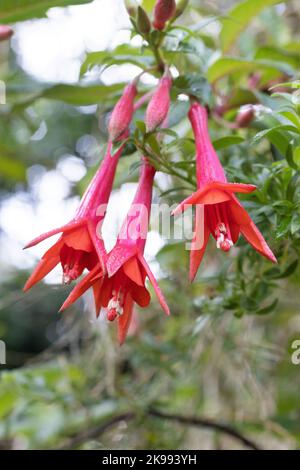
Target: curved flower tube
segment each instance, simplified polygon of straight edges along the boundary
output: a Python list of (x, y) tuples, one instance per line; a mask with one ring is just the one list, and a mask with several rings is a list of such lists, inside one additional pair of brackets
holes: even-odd
[(103, 274), (99, 262), (84, 279), (77, 284), (61, 308), (62, 311), (74, 302), (89, 288), (93, 286), (97, 317), (102, 307), (107, 308), (107, 318), (111, 321), (118, 319), (118, 333), (120, 345), (124, 342), (132, 317), (134, 302), (143, 308), (150, 304), (150, 295), (145, 285), (146, 277), (150, 280), (161, 305), (166, 314), (169, 315), (170, 311), (154, 276), (143, 256), (146, 240), (151, 207), (152, 191), (155, 169), (145, 161), (142, 166), (139, 183), (135, 197), (118, 236), (117, 242), (112, 251), (108, 254), (106, 264), (107, 274)]
[[(211, 142), (208, 129), (208, 118), (206, 109), (196, 102), (191, 105), (189, 112), (189, 118), (192, 125), (196, 144), (196, 166), (198, 190), (184, 201), (173, 211), (174, 215), (181, 213), (192, 205), (205, 207), (202, 220), (201, 211), (196, 211), (194, 235), (190, 257), (190, 281), (194, 279), (206, 249), (210, 234), (215, 238), (217, 247), (226, 253), (237, 241), (241, 233), (255, 250), (273, 262), (277, 262), (275, 257), (262, 235), (246, 211), (236, 197), (234, 193), (251, 193), (257, 188), (250, 184), (228, 183), (223, 169), (216, 152)], [(199, 233), (203, 228), (202, 241), (199, 244)]]
[(62, 234), (58, 241), (44, 254), (41, 260), (25, 284), (24, 290), (26, 291), (42, 279), (60, 262), (63, 270), (63, 280), (66, 285), (75, 280), (81, 275), (85, 268), (92, 270), (97, 264), (103, 273), (105, 266), (106, 253), (101, 235), (101, 228), (112, 187), (115, 173), (118, 161), (123, 149), (123, 146), (112, 157), (112, 143), (109, 143), (106, 154), (102, 163), (87, 189), (82, 199), (79, 207), (73, 219), (65, 225), (43, 234), (28, 243), (25, 248), (29, 248), (34, 246), (48, 238), (60, 233)]

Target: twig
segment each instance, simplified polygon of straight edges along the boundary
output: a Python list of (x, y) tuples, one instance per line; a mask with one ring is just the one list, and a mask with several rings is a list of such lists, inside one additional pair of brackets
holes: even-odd
[(254, 450), (260, 450), (259, 446), (234, 428), (226, 424), (224, 424), (205, 418), (197, 418), (177, 415), (173, 415), (164, 413), (152, 408), (148, 409), (148, 415), (159, 418), (173, 421), (177, 421), (178, 423), (200, 427), (210, 428), (228, 435), (243, 443), (246, 446)]
[[(149, 408), (146, 412), (146, 416), (172, 421), (176, 421), (181, 424), (189, 425), (198, 427), (202, 427), (214, 430), (228, 435), (239, 441), (247, 447), (256, 450), (260, 450), (259, 446), (234, 428), (229, 425), (221, 423), (205, 418), (196, 418), (164, 413), (153, 408)], [(137, 415), (133, 412), (128, 412), (114, 417), (105, 423), (88, 429), (77, 435), (68, 439), (62, 446), (57, 449), (62, 450), (66, 450), (75, 448), (87, 441), (94, 438), (99, 438), (102, 434), (122, 421), (132, 421)]]
[(88, 429), (77, 435), (68, 439), (62, 446), (58, 447), (58, 450), (67, 450), (78, 447), (78, 446), (91, 439), (96, 438), (100, 436), (112, 427), (119, 423), (123, 421), (130, 421), (135, 417), (135, 413), (128, 412), (114, 417), (105, 423)]

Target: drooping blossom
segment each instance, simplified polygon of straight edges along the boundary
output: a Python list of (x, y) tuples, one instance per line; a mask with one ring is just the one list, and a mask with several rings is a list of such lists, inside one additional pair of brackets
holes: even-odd
[(175, 0), (157, 0), (154, 9), (154, 17), (153, 24), (154, 28), (159, 30), (163, 30), (167, 21), (168, 21), (174, 16), (176, 9), (176, 4)]
[(229, 251), (237, 241), (240, 234), (252, 245), (255, 250), (273, 262), (277, 262), (275, 257), (262, 235), (236, 197), (234, 193), (251, 193), (257, 188), (250, 184), (228, 183), (223, 169), (216, 152), (211, 142), (208, 129), (208, 117), (206, 109), (198, 103), (192, 103), (189, 113), (189, 118), (192, 125), (196, 144), (196, 166), (198, 190), (179, 205), (173, 213), (179, 214), (192, 205), (199, 207), (204, 207), (204, 211), (196, 210), (194, 234), (190, 256), (190, 280), (194, 279), (204, 254), (210, 234), (214, 237), (218, 248), (225, 252)]
[(106, 206), (108, 202), (112, 188), (116, 167), (124, 146), (120, 147), (116, 153), (112, 156), (113, 140), (127, 135), (134, 108), (134, 100), (136, 93), (135, 81), (125, 88), (122, 96), (113, 111), (109, 124), (110, 139), (104, 159), (84, 195), (75, 216), (68, 224), (41, 235), (29, 243), (25, 248), (29, 248), (54, 235), (62, 233), (59, 239), (44, 255), (25, 285), (24, 290), (27, 290), (42, 279), (60, 262), (62, 266), (64, 283), (68, 284), (77, 279), (85, 269), (92, 270), (99, 263), (101, 270), (105, 272), (105, 263), (106, 253), (101, 235), (101, 225), (104, 219)]
[(156, 90), (151, 99), (147, 107), (145, 120), (146, 124), (147, 132), (152, 132), (161, 125), (167, 119), (169, 111), (170, 105), (170, 92), (172, 85), (172, 80), (170, 74), (167, 69), (165, 73), (161, 79)]
[(144, 257), (144, 250), (146, 241), (151, 205), (153, 181), (155, 173), (155, 169), (145, 161), (142, 167), (137, 191), (130, 209), (122, 226), (115, 246), (108, 255), (106, 263), (107, 274), (103, 275), (101, 267), (98, 263), (91, 272), (77, 284), (61, 308), (62, 311), (74, 302), (89, 288), (93, 286), (97, 317), (102, 307), (107, 309), (107, 317), (109, 321), (118, 320), (118, 330), (119, 342), (123, 344), (131, 322), (134, 303), (142, 307), (148, 306), (150, 302), (150, 295), (145, 283), (147, 276), (151, 283), (162, 307), (166, 314), (170, 313), (166, 302), (154, 276)]
[(116, 168), (119, 158), (122, 152), (122, 148), (119, 149), (114, 156), (111, 155), (112, 143), (109, 143), (106, 154), (99, 169), (96, 173), (85, 193), (77, 210), (73, 219), (65, 225), (43, 234), (31, 241), (25, 248), (29, 248), (34, 246), (48, 238), (60, 233), (62, 234), (58, 241), (46, 252), (26, 283), (24, 288), (25, 292), (42, 279), (57, 265), (61, 262), (64, 283), (68, 284), (75, 280), (81, 275), (85, 268), (89, 270), (93, 269), (97, 262), (103, 271), (106, 254), (103, 242), (101, 238), (101, 224), (105, 215), (105, 210), (111, 191)]
[(3, 41), (8, 39), (12, 36), (14, 32), (12, 28), (10, 26), (6, 25), (0, 25), (0, 41)]

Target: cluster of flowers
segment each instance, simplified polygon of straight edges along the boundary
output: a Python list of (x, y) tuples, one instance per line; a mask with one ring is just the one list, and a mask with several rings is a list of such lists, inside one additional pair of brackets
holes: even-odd
[[(56, 266), (61, 262), (64, 283), (68, 284), (78, 279), (86, 269), (88, 273), (75, 286), (61, 308), (62, 311), (72, 304), (89, 288), (93, 288), (97, 317), (103, 307), (109, 321), (118, 320), (118, 334), (120, 344), (125, 339), (132, 317), (134, 302), (143, 308), (150, 304), (150, 295), (146, 285), (146, 277), (150, 281), (161, 305), (166, 314), (170, 314), (168, 306), (153, 274), (144, 257), (144, 253), (151, 206), (153, 183), (156, 171), (144, 155), (142, 158), (139, 182), (132, 206), (144, 208), (144, 210), (130, 210), (122, 226), (115, 246), (110, 253), (106, 252), (101, 235), (101, 228), (106, 212), (98, 209), (106, 206), (109, 199), (118, 162), (124, 147), (122, 143), (129, 134), (129, 127), (134, 115), (138, 78), (126, 87), (111, 115), (108, 127), (109, 140), (105, 157), (84, 195), (75, 216), (68, 224), (39, 236), (28, 244), (26, 248), (32, 247), (51, 236), (61, 233), (60, 238), (44, 255), (25, 285), (26, 291), (43, 278)], [(174, 214), (180, 213), (192, 205), (200, 205), (205, 208), (201, 216), (196, 211), (194, 237), (190, 257), (190, 280), (194, 279), (205, 251), (210, 234), (214, 237), (218, 248), (226, 252), (237, 242), (240, 233), (260, 253), (272, 261), (276, 261), (275, 257), (257, 228), (234, 194), (255, 191), (255, 186), (247, 184), (228, 183), (223, 169), (211, 142), (208, 130), (208, 115), (205, 107), (191, 98), (189, 117), (195, 137), (196, 153), (197, 191), (184, 201), (175, 209)], [(166, 124), (170, 105), (170, 93), (172, 85), (172, 78), (167, 68), (147, 106), (145, 118), (147, 132), (152, 132)], [(158, 28), (163, 28), (165, 23), (173, 15), (175, 2), (168, 2), (171, 7), (166, 15), (166, 10), (160, 8), (165, 2), (158, 0), (155, 11), (154, 25)], [(197, 234), (204, 227), (203, 243), (199, 246)], [(115, 141), (120, 143), (118, 150), (113, 152)], [(135, 231), (131, 228), (133, 220)]]

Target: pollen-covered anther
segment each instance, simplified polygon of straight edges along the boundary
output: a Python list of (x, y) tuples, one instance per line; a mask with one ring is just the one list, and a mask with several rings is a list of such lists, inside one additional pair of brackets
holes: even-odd
[(121, 316), (122, 315), (124, 310), (122, 304), (120, 297), (120, 296), (121, 295), (117, 296), (113, 293), (113, 296), (111, 300), (109, 301), (107, 309), (107, 319), (110, 321), (114, 321), (117, 316)]
[(217, 241), (216, 245), (218, 249), (220, 249), (225, 252), (229, 251), (233, 245), (231, 238), (229, 238), (226, 227), (224, 223), (219, 223), (215, 231), (215, 233), (217, 237), (216, 241)]
[(79, 272), (78, 266), (75, 265), (72, 267), (65, 265), (63, 269), (63, 284), (68, 285), (73, 281), (77, 279), (80, 275), (80, 270)]

